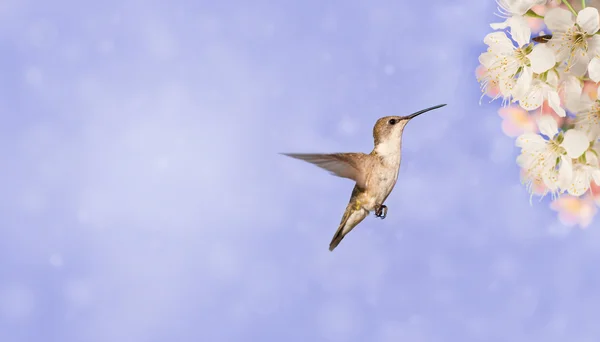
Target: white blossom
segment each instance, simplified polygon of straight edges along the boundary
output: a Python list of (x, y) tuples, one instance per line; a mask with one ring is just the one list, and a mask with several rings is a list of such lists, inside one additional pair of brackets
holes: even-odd
[(500, 30), (509, 27), (510, 29), (512, 37), (521, 47), (530, 41), (531, 30), (526, 20), (523, 15), (534, 6), (537, 5), (545, 4), (547, 0), (499, 0), (497, 1), (499, 12), (500, 12), (499, 16), (505, 18), (505, 21), (500, 23), (493, 23), (490, 25), (493, 29)]
[(522, 84), (529, 86), (517, 87), (514, 93), (514, 97), (518, 100), (521, 107), (527, 110), (531, 111), (541, 107), (544, 101), (548, 101), (548, 104), (559, 116), (564, 117), (566, 114), (565, 109), (561, 107), (560, 98), (558, 91), (558, 84), (559, 82), (557, 73), (553, 71), (543, 75), (539, 75), (534, 78), (531, 70), (525, 69), (521, 78), (523, 79)]
[(568, 68), (580, 63), (587, 68), (591, 58), (598, 53), (600, 46), (600, 36), (595, 35), (600, 28), (600, 17), (597, 9), (592, 7), (587, 7), (581, 10), (575, 18), (571, 12), (562, 8), (553, 8), (546, 13), (544, 20), (546, 25), (552, 32), (552, 37), (547, 44), (555, 51), (557, 60), (561, 62), (566, 62)]
[[(569, 106), (575, 115), (574, 124), (575, 124), (575, 128), (586, 133), (590, 141), (597, 140), (600, 136), (600, 101), (591, 99), (587, 94), (582, 94), (578, 101), (571, 101)], [(600, 86), (597, 91), (597, 95), (600, 95)]]
[(547, 71), (555, 65), (555, 60), (554, 53), (546, 46), (542, 44), (535, 45), (529, 44), (529, 37), (523, 42), (516, 46), (510, 38), (508, 38), (504, 32), (494, 32), (489, 34), (484, 38), (484, 42), (489, 46), (488, 51), (480, 55), (479, 61), (487, 70), (480, 81), (482, 82), (482, 87), (486, 88), (492, 83), (498, 85), (501, 95), (506, 99), (510, 99), (515, 91), (519, 94), (525, 94), (531, 85), (533, 73), (541, 74)]
[(532, 179), (541, 179), (546, 187), (553, 193), (558, 193), (565, 190), (571, 183), (573, 175), (572, 159), (578, 158), (589, 148), (589, 141), (585, 133), (573, 129), (563, 132), (559, 130), (556, 120), (550, 115), (540, 116), (537, 123), (541, 134), (545, 135), (546, 139), (539, 134), (531, 133), (525, 133), (517, 138), (516, 145), (521, 148), (521, 155), (517, 158), (517, 162)]
[(567, 109), (571, 111), (575, 111), (572, 107), (577, 105), (581, 98), (583, 87), (582, 81), (577, 76), (570, 72), (565, 71), (563, 67), (562, 69), (557, 69), (559, 82), (558, 87), (559, 94), (562, 93), (564, 97), (565, 101), (564, 105)]
[(573, 173), (571, 183), (567, 186), (567, 190), (570, 195), (577, 196), (581, 196), (587, 192), (590, 187), (591, 180), (595, 182), (600, 185), (600, 166), (597, 152), (594, 150), (588, 150), (581, 157), (577, 159), (573, 167)]
[[(554, 197), (567, 193), (566, 197), (581, 200), (593, 198), (600, 207), (600, 193), (595, 193), (600, 185), (600, 16), (597, 8), (584, 6), (577, 14), (570, 5), (568, 10), (558, 7), (556, 2), (541, 0), (497, 0), (502, 21), (490, 25), (494, 31), (483, 37), (488, 50), (478, 57), (482, 67), (478, 73), (478, 80), (488, 96), (502, 99), (502, 105), (517, 102), (524, 111), (520, 118), (531, 123), (534, 129), (518, 136), (515, 143), (521, 150), (516, 162), (521, 168), (521, 177), (531, 195), (544, 196), (549, 193)], [(538, 13), (542, 14), (548, 33), (540, 32), (532, 39), (530, 25), (534, 25), (526, 16), (542, 17)], [(545, 4), (546, 8), (537, 8), (532, 13), (532, 7)], [(542, 106), (549, 106), (554, 113), (549, 113)], [(548, 34), (551, 38), (542, 37)]]

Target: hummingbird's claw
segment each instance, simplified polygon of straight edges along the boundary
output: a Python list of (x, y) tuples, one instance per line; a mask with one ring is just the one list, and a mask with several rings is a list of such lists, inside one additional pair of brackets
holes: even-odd
[(375, 212), (375, 216), (380, 218), (384, 220), (387, 215), (387, 206), (383, 205), (379, 205), (378, 207), (377, 205)]

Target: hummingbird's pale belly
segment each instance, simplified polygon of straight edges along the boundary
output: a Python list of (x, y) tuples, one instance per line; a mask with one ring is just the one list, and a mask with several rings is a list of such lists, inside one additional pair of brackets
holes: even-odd
[(374, 170), (368, 182), (366, 191), (362, 195), (360, 199), (363, 208), (367, 209), (369, 211), (374, 211), (378, 205), (381, 205), (391, 192), (396, 184), (398, 174), (399, 166), (393, 169), (389, 168), (382, 168), (379, 170)]

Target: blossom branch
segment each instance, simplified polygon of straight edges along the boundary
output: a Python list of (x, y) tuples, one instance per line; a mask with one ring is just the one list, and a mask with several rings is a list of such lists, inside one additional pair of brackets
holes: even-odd
[(577, 13), (569, 2), (568, 0), (561, 0), (560, 2), (559, 0), (559, 4), (561, 2), (565, 4), (574, 15), (577, 16), (578, 13)]

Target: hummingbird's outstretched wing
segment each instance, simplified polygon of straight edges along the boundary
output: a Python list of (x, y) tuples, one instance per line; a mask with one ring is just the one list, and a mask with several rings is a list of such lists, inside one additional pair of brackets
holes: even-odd
[(337, 176), (354, 180), (360, 189), (366, 189), (366, 172), (362, 169), (361, 165), (365, 165), (365, 159), (369, 158), (372, 156), (362, 153), (339, 153), (325, 154), (291, 153), (281, 153), (284, 155), (309, 162), (326, 170)]

